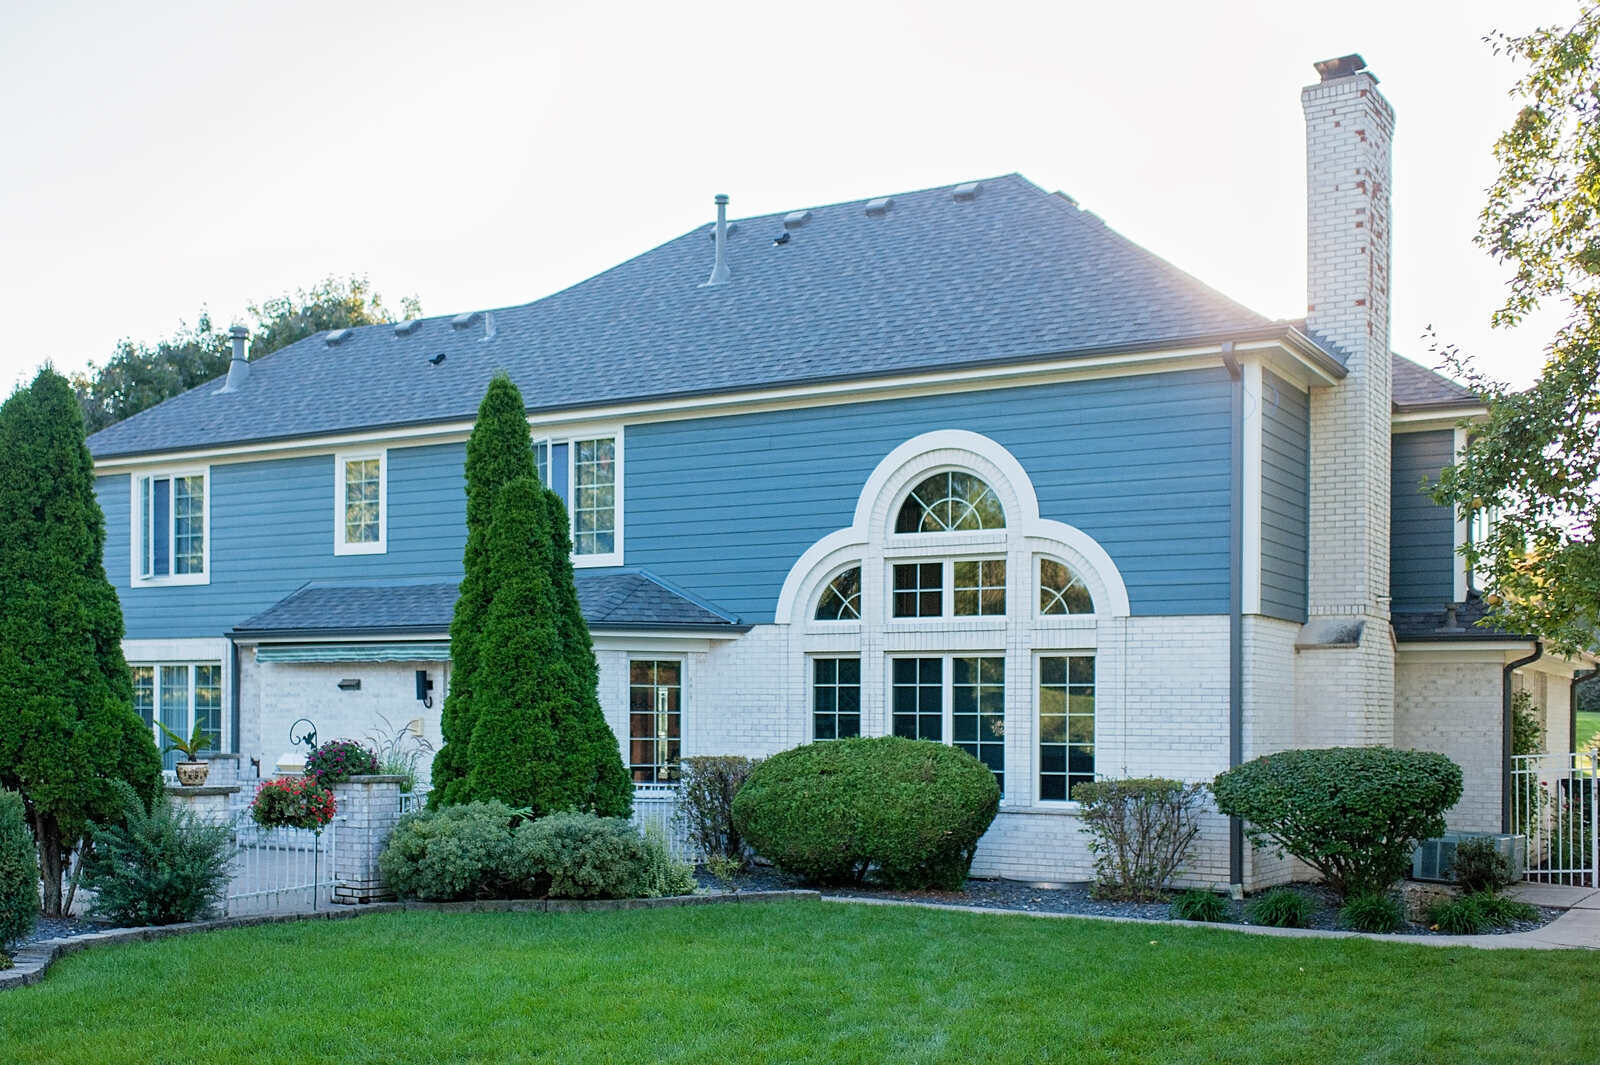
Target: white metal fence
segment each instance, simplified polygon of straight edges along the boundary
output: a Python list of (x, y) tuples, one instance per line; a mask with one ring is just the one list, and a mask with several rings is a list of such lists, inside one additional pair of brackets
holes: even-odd
[(299, 829), (265, 828), (254, 823), (247, 807), (234, 815), (232, 823), (236, 847), (225, 904), (225, 914), (232, 916), (269, 912), (317, 909), (329, 901), (334, 883), (337, 836), (342, 818), (337, 817), (319, 833)]
[(689, 842), (685, 825), (677, 815), (679, 791), (670, 785), (646, 788), (636, 788), (634, 795), (632, 821), (643, 832), (654, 826), (660, 829), (674, 857), (686, 861), (698, 861), (700, 856)]
[(1600, 757), (1600, 750), (1513, 756), (1511, 776), (1511, 831), (1527, 836), (1527, 881), (1572, 886), (1600, 886)]

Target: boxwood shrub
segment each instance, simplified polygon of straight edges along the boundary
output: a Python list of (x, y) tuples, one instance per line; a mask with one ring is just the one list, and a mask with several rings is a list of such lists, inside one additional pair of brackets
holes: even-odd
[(480, 801), (407, 815), (399, 820), (379, 861), (380, 872), (391, 891), (403, 897), (437, 901), (505, 896), (513, 884), (513, 826), (520, 816), (510, 807), (498, 801)]
[(1300, 859), (1321, 873), (1328, 886), (1342, 897), (1383, 893), (1408, 872), (1415, 842), (1443, 834), (1445, 813), (1462, 795), (1462, 769), (1442, 754), (1384, 748), (1329, 748), (1287, 751), (1262, 757), (1220, 774), (1212, 785), (1221, 812), (1243, 818), (1249, 839), (1258, 847), (1275, 847)]
[(966, 752), (943, 744), (892, 737), (823, 741), (781, 752), (755, 768), (733, 802), (734, 826), (757, 853), (785, 869), (822, 884), (860, 883), (871, 873), (888, 887), (960, 889), (966, 879), (978, 840), (998, 813), (999, 790), (992, 772)]
[(592, 813), (560, 812), (520, 825), (515, 835), (513, 858), (515, 875), (535, 894), (561, 898), (622, 898), (643, 896), (650, 856), (639, 830), (626, 818), (601, 817)]

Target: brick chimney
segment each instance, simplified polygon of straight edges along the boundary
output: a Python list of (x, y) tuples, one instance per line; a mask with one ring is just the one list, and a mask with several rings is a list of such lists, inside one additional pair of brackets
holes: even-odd
[(1393, 741), (1393, 647), (1389, 619), (1391, 357), (1389, 344), (1390, 184), (1394, 114), (1360, 56), (1353, 55), (1314, 64), (1320, 80), (1301, 91), (1307, 134), (1307, 329), (1347, 365), (1348, 375), (1339, 385), (1312, 390), (1309, 615), (1297, 667), (1297, 687), (1312, 682), (1311, 714), (1297, 729), (1304, 744), (1387, 744)]

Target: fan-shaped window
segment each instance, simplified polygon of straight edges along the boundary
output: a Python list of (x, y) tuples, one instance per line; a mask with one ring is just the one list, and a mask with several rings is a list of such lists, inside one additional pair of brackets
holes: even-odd
[(895, 533), (912, 533), (972, 531), (1004, 528), (1006, 523), (1003, 508), (990, 486), (974, 475), (959, 470), (936, 473), (925, 479), (914, 488), (900, 509), (895, 524)]
[(861, 568), (857, 566), (841, 572), (831, 581), (820, 596), (815, 614), (816, 620), (831, 621), (860, 620)]
[(1042, 616), (1054, 616), (1074, 614), (1090, 614), (1095, 611), (1090, 593), (1080, 578), (1066, 564), (1047, 558), (1040, 561), (1039, 611)]

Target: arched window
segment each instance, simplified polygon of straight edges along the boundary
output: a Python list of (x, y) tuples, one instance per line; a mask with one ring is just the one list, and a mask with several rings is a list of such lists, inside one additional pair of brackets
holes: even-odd
[(1045, 558), (1040, 560), (1039, 611), (1042, 616), (1053, 616), (1095, 613), (1091, 594), (1083, 582), (1066, 564), (1053, 559)]
[(972, 531), (1006, 528), (1005, 513), (998, 498), (988, 484), (972, 474), (960, 471), (944, 471), (925, 478), (912, 491), (900, 508), (895, 525), (895, 533), (914, 533)]
[(860, 620), (861, 570), (858, 565), (840, 573), (829, 583), (820, 596), (814, 619), (824, 621)]

